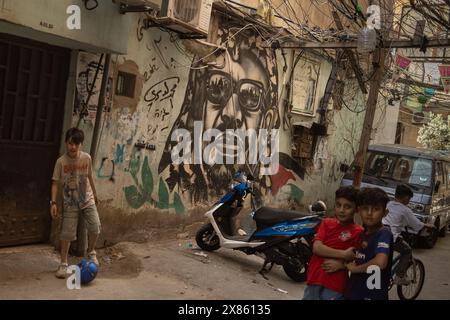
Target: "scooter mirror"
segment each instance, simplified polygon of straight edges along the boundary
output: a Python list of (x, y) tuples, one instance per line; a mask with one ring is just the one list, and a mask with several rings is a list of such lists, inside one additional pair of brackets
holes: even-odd
[(239, 171), (235, 173), (233, 179), (234, 180), (238, 182), (242, 182), (244, 176), (245, 178), (245, 175), (240, 171)]
[(311, 213), (320, 212), (326, 212), (327, 210), (326, 204), (321, 200), (319, 200), (317, 201), (311, 205), (309, 205), (309, 210)]

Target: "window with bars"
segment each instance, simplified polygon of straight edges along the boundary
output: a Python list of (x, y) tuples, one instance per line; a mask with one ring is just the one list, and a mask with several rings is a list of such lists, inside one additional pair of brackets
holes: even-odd
[(131, 98), (134, 98), (134, 95), (136, 83), (136, 76), (135, 74), (127, 73), (119, 70), (117, 78), (116, 95), (123, 96)]

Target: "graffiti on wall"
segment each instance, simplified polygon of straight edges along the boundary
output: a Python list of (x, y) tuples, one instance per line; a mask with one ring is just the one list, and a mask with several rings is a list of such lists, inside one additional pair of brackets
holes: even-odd
[[(257, 135), (263, 130), (280, 129), (279, 70), (275, 51), (257, 46), (260, 37), (250, 30), (242, 31), (242, 26), (230, 26), (225, 24), (225, 28), (219, 28), (217, 43), (227, 49), (205, 61), (200, 53), (190, 56), (190, 62), (184, 63), (188, 68), (177, 68), (176, 60), (183, 61), (187, 56), (177, 52), (179, 44), (173, 43), (173, 39), (164, 33), (155, 37), (143, 32), (142, 27), (137, 26), (137, 40), (145, 49), (146, 60), (142, 67), (144, 83), (142, 99), (138, 110), (132, 117), (138, 122), (133, 126), (138, 129), (133, 132), (126, 145), (130, 145), (129, 141), (144, 141), (148, 144), (156, 146), (156, 151), (138, 150), (134, 147), (129, 158), (122, 155), (125, 140), (117, 138), (115, 154), (108, 158), (116, 165), (122, 161), (126, 163), (123, 170), (129, 174), (130, 183), (121, 189), (130, 208), (139, 209), (149, 206), (161, 209), (173, 209), (178, 213), (185, 212), (186, 208), (199, 203), (209, 203), (228, 191), (233, 175), (239, 170), (251, 173), (257, 178), (254, 184), (259, 206), (265, 198), (269, 201), (282, 199), (299, 203), (304, 196), (299, 184), (304, 178), (305, 170), (286, 153), (279, 152), (279, 171), (273, 176), (260, 174), (262, 165), (248, 160), (249, 140), (245, 141), (245, 164), (174, 164), (171, 154), (176, 144), (171, 138), (176, 129), (183, 129), (193, 134), (195, 122), (201, 122), (203, 133), (209, 129), (216, 129), (223, 134), (227, 129), (240, 130), (254, 129)], [(236, 154), (227, 154), (224, 149), (225, 158), (234, 158)], [(280, 66), (286, 72), (287, 67)], [(201, 147), (205, 150), (206, 142)], [(104, 165), (109, 166), (109, 159)]]
[(123, 163), (124, 159), (124, 156), (125, 144), (117, 144), (116, 149), (116, 157), (114, 161), (114, 162), (118, 164)]
[(158, 39), (154, 39), (151, 44), (151, 47), (147, 45), (147, 50), (151, 51), (153, 47), (153, 50), (157, 55), (165, 68), (169, 70), (176, 68), (176, 62), (174, 58), (172, 57), (168, 58), (167, 51), (168, 50), (167, 43), (163, 37), (162, 34)]
[(80, 53), (79, 56), (77, 69), (76, 90), (74, 109), (73, 111), (74, 115), (81, 115), (88, 121), (95, 121), (96, 109), (103, 71), (103, 66), (99, 62), (99, 57), (95, 55), (87, 53)]
[(173, 202), (170, 202), (169, 192), (164, 181), (160, 177), (157, 196), (154, 195), (154, 179), (148, 163), (148, 157), (146, 156), (141, 166), (140, 161), (140, 157), (133, 159), (130, 163), (129, 171), (134, 181), (134, 185), (131, 185), (124, 188), (125, 197), (128, 203), (132, 208), (136, 209), (140, 208), (147, 203), (150, 205), (159, 209), (167, 209), (174, 208), (176, 213), (180, 214), (185, 212), (184, 206), (179, 194), (175, 191), (173, 198)]
[(108, 157), (103, 157), (99, 168), (97, 171), (97, 178), (100, 179), (107, 179), (112, 182), (115, 182), (115, 164), (114, 160), (108, 159)]
[(156, 63), (156, 57), (153, 57), (148, 65), (148, 69), (144, 72), (144, 82), (148, 82), (152, 77), (159, 69), (159, 68)]
[[(104, 65), (100, 63), (102, 59), (100, 55), (83, 52), (79, 53), (77, 71), (75, 93), (75, 101), (73, 111), (73, 115), (81, 116), (85, 122), (89, 122), (93, 123), (95, 121), (96, 113), (99, 97), (99, 93), (102, 81)], [(112, 89), (113, 79), (109, 76), (106, 88), (106, 95), (104, 109), (105, 112), (109, 112), (112, 104)]]
[[(145, 47), (146, 51), (150, 58), (148, 59), (144, 68), (144, 82), (148, 82), (155, 75), (161, 70), (172, 71), (177, 67), (177, 61), (173, 58), (171, 50), (176, 49), (172, 47), (173, 46), (168, 47), (168, 43), (172, 44), (175, 42), (171, 37), (167, 39), (166, 35), (161, 34), (157, 39), (149, 38), (151, 39), (146, 39)], [(142, 26), (138, 25), (137, 38), (140, 43), (143, 40), (144, 36), (142, 32)]]
[[(327, 161), (327, 167), (323, 172), (322, 183), (338, 183), (342, 178), (344, 174), (341, 170), (341, 165), (346, 165), (350, 166), (356, 155), (359, 141), (362, 130), (363, 121), (364, 117), (364, 113), (358, 110), (351, 110), (347, 108), (334, 113), (332, 124), (334, 133), (327, 144), (327, 153), (336, 156), (330, 157)], [(360, 110), (364, 110), (364, 97), (360, 92), (358, 95), (354, 95), (348, 100), (351, 100), (353, 105), (359, 106)], [(350, 92), (356, 91), (351, 86), (357, 86), (356, 82), (347, 85), (346, 97), (348, 97)]]
[(173, 98), (180, 81), (180, 77), (170, 77), (160, 81), (150, 87), (146, 92), (144, 96), (144, 100), (148, 107), (148, 115), (149, 117), (146, 140), (148, 141), (152, 141), (156, 140), (159, 134), (169, 129), (170, 116), (173, 111)]
[[(207, 67), (200, 57), (194, 56), (187, 87), (180, 113), (171, 128), (158, 168), (158, 174), (164, 177), (171, 192), (175, 190), (186, 197), (190, 203), (206, 202), (227, 192), (232, 176), (239, 170), (251, 173), (258, 178), (256, 184), (261, 199), (268, 194), (276, 195), (281, 188), (292, 182), (291, 194), (299, 201), (303, 193), (294, 183), (303, 178), (304, 172), (288, 155), (280, 153), (280, 170), (276, 176), (259, 176), (260, 164), (250, 164), (248, 160), (244, 165), (214, 164), (172, 164), (171, 152), (175, 144), (171, 139), (171, 134), (178, 129), (186, 129), (193, 134), (194, 122), (201, 121), (203, 125), (203, 130), (214, 129), (224, 132), (228, 129), (254, 129), (257, 133), (261, 129), (278, 129), (280, 125), (280, 116), (278, 108), (278, 72), (276, 55), (273, 51), (256, 46), (257, 36), (250, 32), (235, 33), (242, 28), (231, 27), (226, 29), (219, 28), (219, 44), (226, 44), (227, 49), (223, 56), (217, 58), (217, 62)], [(245, 152), (248, 157), (248, 141), (246, 141)], [(229, 158), (234, 158), (236, 154), (224, 154)]]
[(136, 32), (138, 42), (141, 42), (143, 40), (145, 27), (145, 21), (141, 16), (138, 20)]
[[(279, 67), (275, 51), (255, 45), (262, 39), (250, 29), (242, 31), (242, 27), (229, 26), (225, 23), (218, 23), (226, 28), (219, 29), (217, 45), (227, 50), (219, 50), (205, 61), (200, 49), (188, 58), (190, 62), (184, 63), (186, 56), (180, 53), (169, 34), (144, 32), (137, 27), (137, 40), (145, 59), (140, 58), (139, 74), (143, 75), (143, 86), (138, 107), (117, 111), (117, 120), (109, 129), (113, 148), (104, 153), (108, 156), (100, 164), (98, 176), (106, 180), (114, 181), (116, 175), (124, 173), (128, 182), (120, 191), (131, 208), (140, 209), (147, 207), (171, 209), (180, 214), (197, 203), (210, 203), (227, 192), (234, 173), (240, 170), (251, 173), (258, 179), (254, 184), (258, 197), (269, 202), (292, 202), (298, 203), (310, 194), (304, 195), (301, 185), (305, 180), (305, 169), (285, 152), (279, 152), (279, 172), (272, 176), (260, 174), (260, 164), (254, 164), (248, 161), (244, 164), (197, 164), (185, 163), (175, 164), (172, 160), (172, 152), (178, 143), (171, 138), (176, 129), (183, 129), (193, 134), (194, 123), (201, 122), (203, 133), (212, 127), (223, 133), (228, 129), (253, 129), (258, 133), (262, 129), (280, 129), (281, 116), (286, 116), (280, 108), (284, 97), (279, 96), (282, 86), (282, 71), (289, 73), (281, 58)], [(342, 175), (339, 171), (340, 163), (351, 161), (350, 147), (355, 140), (359, 127), (351, 127), (355, 117), (347, 117), (345, 111), (342, 116), (334, 116), (330, 123), (339, 133), (318, 142), (314, 160), (315, 169), (319, 172), (321, 186), (337, 184)], [(138, 150), (134, 145), (141, 140), (154, 148)], [(191, 55), (195, 51), (194, 44), (185, 47)], [(175, 61), (182, 61), (185, 68), (177, 67)], [(200, 146), (205, 151), (207, 142)], [(246, 157), (248, 144), (246, 139), (245, 147)], [(235, 154), (225, 155), (234, 158)]]
[(107, 179), (112, 182), (115, 182), (115, 174), (116, 166), (121, 166), (124, 162), (125, 144), (116, 144), (115, 159), (111, 159), (107, 157), (103, 157), (101, 161), (100, 165), (97, 171), (97, 179)]

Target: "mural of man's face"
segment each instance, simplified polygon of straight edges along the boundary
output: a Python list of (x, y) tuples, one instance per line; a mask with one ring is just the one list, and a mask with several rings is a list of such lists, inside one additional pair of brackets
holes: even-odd
[[(182, 173), (187, 170), (183, 166), (180, 175), (184, 185), (195, 185), (192, 198), (199, 199), (202, 193), (210, 195), (213, 189), (218, 196), (229, 188), (229, 181), (236, 170), (243, 170), (255, 175), (259, 174), (258, 150), (250, 150), (251, 139), (256, 138), (254, 133), (259, 134), (261, 129), (268, 129), (273, 127), (273, 122), (277, 119), (272, 111), (276, 110), (277, 84), (277, 69), (275, 57), (270, 49), (266, 51), (255, 47), (256, 38), (241, 33), (235, 37), (231, 35), (238, 33), (241, 28), (235, 30), (231, 28), (219, 32), (219, 44), (226, 46), (227, 51), (217, 57), (216, 66), (209, 65), (206, 69), (197, 70), (193, 68), (189, 75), (190, 81), (186, 90), (186, 95), (182, 106), (182, 110), (172, 130), (179, 128), (185, 128), (194, 133), (194, 122), (202, 121), (203, 133), (210, 129), (216, 129), (221, 133), (211, 132), (214, 138), (203, 143), (202, 155), (203, 161), (202, 166), (191, 166), (192, 173)], [(170, 164), (171, 154), (167, 151), (160, 163), (159, 173)], [(176, 172), (167, 180), (171, 185), (171, 190), (180, 182)], [(236, 132), (235, 137), (227, 136), (227, 129), (244, 131), (246, 141), (242, 141), (242, 132)], [(208, 148), (213, 140), (216, 146), (222, 145), (222, 149), (218, 148)], [(244, 144), (245, 155), (240, 153)], [(201, 57), (196, 56), (193, 61), (198, 61)], [(169, 150), (172, 142), (166, 144)], [(251, 147), (258, 146), (256, 142)], [(248, 132), (252, 128), (254, 132)]]
[(267, 73), (257, 59), (253, 54), (241, 54), (239, 63), (227, 59), (223, 69), (213, 69), (208, 71), (207, 80), (207, 98), (206, 105), (204, 109), (204, 130), (214, 128), (224, 132), (227, 129), (253, 129), (258, 130), (265, 106), (269, 81)]
[[(206, 99), (203, 116), (204, 130), (215, 129), (225, 133), (226, 129), (239, 129), (243, 130), (254, 129), (257, 133), (261, 126), (261, 120), (264, 115), (269, 86), (269, 78), (266, 71), (257, 57), (248, 50), (240, 51), (238, 62), (232, 61), (230, 55), (227, 56), (225, 64), (222, 69), (212, 69), (208, 71), (206, 85)], [(215, 165), (213, 170), (210, 173), (210, 177), (217, 184), (223, 182), (222, 188), (227, 188), (227, 182), (230, 176), (229, 168), (225, 165)], [(227, 158), (234, 158), (233, 162), (237, 165), (238, 155), (235, 150), (231, 155), (225, 150)], [(239, 144), (246, 145), (244, 158), (248, 161), (248, 149), (249, 145), (239, 139)], [(225, 136), (215, 137), (226, 145)], [(213, 152), (210, 157), (214, 157)], [(238, 163), (242, 165), (245, 163)]]

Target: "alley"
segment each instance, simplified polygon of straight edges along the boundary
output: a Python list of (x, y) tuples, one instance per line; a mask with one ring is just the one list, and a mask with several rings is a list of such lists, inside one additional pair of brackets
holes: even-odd
[[(286, 276), (281, 268), (276, 266), (267, 276), (268, 280), (264, 279), (258, 272), (262, 262), (259, 258), (223, 249), (210, 253), (203, 252), (197, 249), (190, 239), (141, 244), (128, 242), (119, 244), (111, 248), (99, 250), (102, 265), (98, 276), (91, 285), (83, 286), (81, 290), (67, 290), (65, 280), (58, 280), (53, 276), (58, 264), (57, 255), (49, 246), (30, 246), (0, 249), (0, 299), (220, 299), (297, 300), (302, 297), (305, 284), (294, 283)], [(448, 299), (450, 294), (448, 261), (450, 257), (450, 236), (438, 240), (435, 248), (430, 250), (422, 249), (415, 250), (415, 255), (424, 262), (426, 270), (426, 281), (419, 299)], [(398, 299), (395, 290), (391, 290), (390, 299)], [(72, 258), (71, 262), (76, 263), (77, 259)]]
[[(440, 238), (433, 249), (415, 249), (413, 252), (414, 256), (421, 259), (425, 266), (425, 282), (421, 293), (418, 299), (443, 299), (448, 300), (450, 296), (450, 270), (449, 266), (450, 250), (450, 242), (449, 231), (446, 238)], [(396, 293), (393, 288), (390, 293), (390, 299), (397, 299)]]
[[(395, 240), (400, 232), (424, 233), (424, 247), (434, 247), (437, 237), (445, 234), (450, 226), (450, 0), (0, 0), (0, 299), (261, 299), (302, 300), (306, 283), (295, 283), (279, 265), (264, 277), (259, 273), (264, 261), (229, 248), (261, 252), (271, 261), (284, 264), (293, 279), (310, 254), (299, 241), (320, 239), (326, 250), (313, 250), (324, 258), (355, 259), (356, 266), (346, 265), (352, 272), (366, 272), (364, 264), (384, 266), (386, 261), (379, 253), (390, 254), (390, 234), (384, 230), (361, 241), (352, 222), (356, 211), (370, 232), (383, 224), (390, 226)], [(426, 277), (419, 299), (450, 299), (450, 236), (440, 238), (433, 249), (418, 249), (413, 253), (425, 263)], [(71, 291), (63, 279), (67, 275), (67, 249), (85, 251), (93, 263), (101, 262), (98, 277), (90, 284)], [(344, 281), (338, 273), (328, 277), (311, 267), (310, 282), (344, 292)], [(338, 221), (319, 225), (322, 216), (336, 216)], [(69, 257), (69, 264), (77, 265), (81, 259)], [(389, 293), (392, 300), (398, 299), (395, 288)]]

